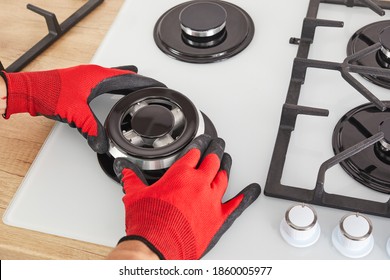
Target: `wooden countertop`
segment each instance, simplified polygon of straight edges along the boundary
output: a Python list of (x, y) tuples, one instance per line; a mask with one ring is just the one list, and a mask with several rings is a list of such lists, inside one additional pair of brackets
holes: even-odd
[[(31, 117), (26, 114), (13, 115), (9, 120), (0, 119), (0, 216), (3, 216), (4, 212), (35, 158), (52, 127), (55, 122), (43, 117)], [(47, 34), (47, 27), (42, 17), (26, 9), (26, 5), (30, 3), (39, 7), (55, 13), (60, 24), (87, 1), (85, 0), (49, 0), (17, 0), (1, 0), (1, 6), (2, 12), (0, 16), (0, 59), (4, 66), (7, 67)], [(89, 63), (120, 8), (124, 0), (106, 0), (90, 14), (70, 30), (48, 49), (25, 68), (22, 71), (33, 71), (67, 67), (85, 63)], [(0, 222), (0, 259), (103, 259), (113, 249), (107, 247), (14, 227), (8, 226)]]
[[(3, 216), (4, 212), (55, 122), (43, 117), (31, 117), (26, 114), (13, 115), (9, 120), (0, 119), (0, 216)], [(11, 0), (1, 0), (1, 6), (2, 12), (0, 16), (0, 59), (5, 68), (13, 62), (47, 34), (47, 28), (43, 17), (38, 15), (27, 9), (26, 5), (30, 3), (51, 12), (55, 13), (60, 24), (84, 4), (87, 0), (69, 0), (65, 1), (57, 0), (48, 1), (44, 0), (17, 1)], [(22, 71), (33, 71), (67, 67), (90, 62), (97, 48), (101, 42), (120, 8), (124, 0), (106, 0), (99, 6), (26, 67)], [(1, 221), (0, 226), (0, 259), (104, 259), (112, 248), (97, 245), (4, 225)]]

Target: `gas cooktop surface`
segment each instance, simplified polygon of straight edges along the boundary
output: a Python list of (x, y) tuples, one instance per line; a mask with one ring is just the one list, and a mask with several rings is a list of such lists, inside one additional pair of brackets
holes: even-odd
[[(366, 7), (348, 7), (344, 5), (321, 3), (313, 18), (307, 18), (309, 5), (320, 1), (248, 1), (210, 2), (223, 4), (216, 8), (219, 17), (209, 31), (194, 32), (194, 24), (187, 17), (180, 22), (186, 26), (175, 29), (186, 34), (177, 34), (166, 39), (185, 54), (183, 59), (161, 47), (166, 32), (159, 30), (159, 25), (168, 24), (162, 15), (175, 14), (184, 2), (175, 0), (159, 1), (137, 1), (127, 0), (124, 4), (113, 25), (91, 62), (108, 66), (133, 64), (138, 66), (140, 74), (152, 77), (186, 96), (211, 119), (219, 134), (227, 143), (226, 151), (232, 155), (233, 163), (229, 185), (225, 199), (232, 197), (248, 184), (258, 182), (265, 189), (271, 190), (275, 181), (288, 187), (292, 198), (285, 199), (262, 194), (236, 221), (204, 259), (344, 259), (348, 258), (389, 259), (386, 248), (390, 233), (390, 221), (386, 214), (365, 213), (361, 205), (356, 205), (356, 211), (341, 207), (327, 207), (339, 201), (320, 203), (307, 197), (295, 197), (303, 190), (315, 190), (321, 165), (334, 157), (334, 131), (336, 127), (344, 133), (359, 126), (359, 120), (340, 125), (340, 120), (360, 106), (379, 108), (333, 69), (346, 60), (350, 40), (360, 30), (376, 22), (390, 20), (388, 15), (381, 16)], [(63, 124), (57, 124), (51, 133), (3, 217), (4, 222), (12, 225), (113, 247), (124, 234), (124, 211), (121, 199), (123, 194), (121, 186), (106, 175), (100, 167), (96, 156), (77, 131)], [(390, 194), (368, 186), (355, 179), (339, 163), (331, 163), (325, 174), (322, 192), (340, 197), (350, 197), (377, 202), (385, 207)], [(242, 20), (246, 36), (235, 42), (236, 51), (226, 56), (221, 55), (232, 31), (229, 16), (236, 12)], [(390, 97), (390, 90), (355, 73), (351, 73), (352, 78), (386, 104)], [(104, 95), (92, 101), (92, 108), (102, 122), (121, 96)], [(381, 180), (387, 179), (387, 146), (381, 133), (370, 145), (384, 144), (379, 153), (383, 154), (383, 173), (375, 176)], [(303, 57), (311, 63), (302, 77), (302, 73), (292, 74), (295, 57)], [(358, 139), (349, 140), (341, 137), (338, 154), (365, 140), (359, 135)], [(284, 163), (277, 180), (273, 180), (273, 156), (280, 153)], [(302, 30), (303, 22), (318, 24), (312, 41), (303, 36), (312, 33)], [(287, 147), (277, 141), (280, 131), (287, 129), (290, 136)], [(290, 97), (291, 81), (300, 85), (299, 94)], [(281, 121), (284, 111), (299, 112), (294, 118)], [(327, 61), (328, 70), (316, 68), (318, 61)], [(302, 43), (309, 46), (307, 55), (302, 53)], [(367, 37), (365, 41), (368, 47), (374, 44)], [(386, 50), (382, 50), (381, 56), (386, 61)], [(325, 27), (331, 19), (333, 27)], [(154, 32), (163, 32), (162, 39)], [(213, 61), (204, 58), (215, 55)], [(371, 131), (366, 138), (377, 134)], [(239, 8), (230, 11), (232, 5)], [(309, 200), (315, 202), (301, 205)]]

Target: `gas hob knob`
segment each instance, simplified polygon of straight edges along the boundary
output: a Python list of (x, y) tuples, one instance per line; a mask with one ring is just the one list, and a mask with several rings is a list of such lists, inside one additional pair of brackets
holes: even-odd
[(280, 231), (282, 236), (287, 243), (295, 247), (307, 247), (312, 245), (319, 239), (321, 230), (319, 225), (317, 221), (317, 214), (315, 210), (310, 206), (303, 204), (299, 204), (291, 207), (286, 211), (285, 216), (282, 220), (280, 227)]
[(352, 213), (344, 216), (340, 221), (338, 226), (333, 230), (332, 237), (332, 241), (337, 250), (342, 254), (347, 257), (352, 258), (360, 258), (365, 256), (369, 254), (373, 248), (374, 244), (374, 239), (372, 235), (372, 229), (373, 229), (371, 221), (366, 217), (358, 213)]

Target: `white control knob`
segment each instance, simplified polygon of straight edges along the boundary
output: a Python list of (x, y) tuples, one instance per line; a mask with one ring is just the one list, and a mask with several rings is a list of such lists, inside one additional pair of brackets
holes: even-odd
[(390, 257), (390, 238), (389, 238), (386, 245), (386, 249), (389, 257)]
[(374, 244), (374, 239), (372, 235), (372, 229), (373, 229), (371, 221), (366, 217), (358, 213), (352, 213), (344, 216), (340, 221), (338, 226), (333, 230), (332, 237), (332, 241), (334, 245), (339, 252), (345, 256), (352, 258), (359, 258), (363, 257), (367, 255), (372, 251)]
[(319, 238), (320, 234), (320, 227), (317, 221), (317, 215), (314, 209), (310, 206), (304, 204), (300, 204), (291, 207), (286, 211), (285, 216), (280, 225), (280, 231), (282, 236), (286, 242), (295, 247), (306, 247), (310, 246), (316, 242)]

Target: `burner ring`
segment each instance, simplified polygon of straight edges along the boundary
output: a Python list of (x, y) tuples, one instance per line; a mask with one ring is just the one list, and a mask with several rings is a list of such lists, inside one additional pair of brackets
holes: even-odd
[(143, 171), (147, 180), (151, 183), (161, 177), (169, 166), (173, 164), (180, 152), (196, 137), (202, 134), (206, 134), (212, 137), (218, 137), (214, 126), (207, 116), (200, 112), (187, 97), (176, 91), (166, 88), (155, 88), (147, 88), (136, 91), (122, 98), (114, 105), (105, 121), (105, 129), (110, 142), (109, 151), (105, 154), (98, 154), (98, 161), (105, 173), (114, 180), (118, 181), (113, 168), (113, 162), (115, 158), (126, 157)]
[[(251, 17), (241, 8), (233, 4), (223, 1), (190, 1), (178, 5), (165, 12), (158, 20), (154, 29), (154, 39), (156, 44), (163, 52), (172, 57), (181, 61), (193, 63), (209, 63), (223, 60), (232, 57), (245, 49), (253, 39), (255, 27)], [(215, 8), (211, 12), (215, 13), (212, 20), (210, 19), (206, 20), (207, 28), (202, 27), (200, 32), (192, 30), (199, 25), (192, 21), (188, 24), (194, 28), (188, 29), (186, 25), (187, 19), (180, 17), (187, 14), (185, 10), (195, 8), (201, 11), (200, 6), (210, 6)], [(194, 15), (191, 19), (198, 18)], [(183, 22), (185, 27), (183, 30)], [(226, 13), (226, 18), (223, 14)]]
[[(333, 153), (337, 154), (352, 146), (377, 133), (381, 130), (381, 125), (383, 121), (390, 118), (390, 108), (382, 112), (372, 103), (368, 103), (355, 108), (351, 110), (342, 117), (335, 127), (332, 138)], [(382, 144), (378, 142), (374, 145), (363, 150), (351, 157), (341, 162), (340, 165), (349, 175), (362, 184), (374, 190), (385, 193), (390, 193), (390, 154), (382, 149)], [(383, 102), (390, 107), (390, 101)]]
[[(164, 158), (168, 157), (176, 153), (192, 141), (197, 134), (199, 130), (204, 130), (204, 125), (203, 120), (199, 118), (197, 110), (191, 101), (183, 95), (173, 90), (165, 88), (148, 88), (137, 91), (126, 96), (119, 101), (112, 109), (106, 120), (105, 125), (108, 137), (111, 141), (111, 147), (116, 149), (133, 157), (146, 160)], [(158, 140), (158, 137), (146, 137), (153, 139), (144, 144), (132, 143), (138, 140), (137, 135), (125, 135), (122, 130), (127, 130), (131, 131), (134, 128), (131, 126), (133, 118), (132, 115), (136, 117), (138, 112), (151, 106), (167, 107), (173, 111), (179, 109), (184, 119), (184, 124), (179, 119), (177, 125), (179, 130), (178, 135), (172, 135), (174, 141), (168, 145), (157, 147), (153, 146), (152, 140)]]
[[(362, 50), (379, 42), (382, 44), (382, 49), (378, 51), (368, 55), (360, 59), (356, 63), (363, 66), (385, 68), (390, 68), (390, 57), (387, 57), (387, 54), (390, 55), (390, 50), (386, 47), (390, 47), (390, 43), (386, 36), (390, 30), (388, 27), (390, 27), (390, 20), (386, 20), (373, 23), (365, 26), (355, 32), (349, 41), (347, 47), (347, 55), (349, 56)], [(361, 74), (361, 76), (373, 83), (382, 87), (390, 89), (390, 78), (371, 75)]]

